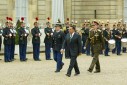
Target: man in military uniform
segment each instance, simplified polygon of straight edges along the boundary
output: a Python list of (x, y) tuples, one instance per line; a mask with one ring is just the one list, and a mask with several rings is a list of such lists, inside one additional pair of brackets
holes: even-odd
[(1, 51), (2, 39), (2, 35), (3, 31), (2, 26), (0, 26), (0, 51)]
[[(67, 18), (67, 21), (65, 25), (66, 25), (64, 32), (65, 34), (65, 38), (66, 36), (69, 32), (69, 26), (70, 26), (69, 22), (69, 18)], [(65, 57), (66, 59), (70, 59), (70, 57), (68, 51), (68, 47), (66, 47), (65, 50)]]
[[(114, 39), (115, 40), (116, 29), (116, 25), (114, 23), (113, 28), (111, 32), (111, 39)], [(116, 44), (115, 42), (115, 47), (112, 51), (113, 55), (116, 51)]]
[(19, 51), (20, 57), (20, 61), (27, 61), (26, 55), (27, 45), (27, 38), (29, 34), (28, 34), (26, 29), (25, 28), (25, 23), (23, 22), (21, 22), (21, 27), (19, 29), (19, 33), (18, 31), (19, 35)]
[[(102, 70), (100, 70), (99, 55), (101, 50), (104, 50), (104, 41), (103, 36), (101, 31), (97, 29), (99, 25), (99, 23), (95, 21), (94, 20), (92, 27), (93, 25), (93, 29), (90, 31), (89, 38), (88, 37), (87, 42), (89, 41), (91, 44), (92, 49), (93, 47), (93, 59), (91, 64), (88, 70), (90, 72), (92, 72), (94, 68), (95, 64), (96, 66), (96, 71), (93, 73), (98, 73)], [(86, 43), (86, 47), (88, 44), (88, 43)]]
[(34, 22), (34, 27), (31, 31), (33, 37), (32, 37), (33, 51), (33, 59), (36, 61), (41, 61), (39, 57), (40, 51), (40, 38), (41, 34), (38, 26), (38, 22)]
[(3, 30), (4, 44), (4, 61), (7, 62), (11, 62), (12, 61), (11, 58), (11, 45), (12, 41), (11, 40), (12, 34), (10, 30), (11, 23), (10, 22), (6, 22), (7, 28), (6, 26)]
[[(86, 41), (89, 35), (89, 25), (91, 24), (86, 24), (85, 33), (85, 39)], [(88, 41), (88, 44), (86, 48), (86, 55), (89, 56), (90, 54), (90, 43)]]
[(62, 68), (64, 64), (62, 61), (63, 53), (62, 55), (60, 51), (62, 47), (62, 43), (63, 44), (65, 38), (64, 35), (64, 34), (61, 30), (61, 25), (59, 24), (58, 23), (55, 27), (55, 32), (54, 30), (53, 37), (52, 46), (53, 50), (54, 60), (55, 60), (57, 64), (56, 71), (54, 72), (60, 72), (60, 71)]
[(121, 55), (121, 42), (122, 34), (122, 30), (119, 23), (118, 25), (117, 23), (117, 29), (115, 34), (115, 38), (116, 44), (117, 55)]
[(87, 25), (83, 24), (82, 27), (81, 31), (82, 35), (82, 43), (83, 41), (82, 48), (82, 53), (85, 54), (86, 50), (87, 49), (84, 49), (85, 44), (86, 40), (85, 31), (85, 26)]
[(109, 52), (108, 42), (111, 36), (110, 28), (109, 28), (108, 24), (105, 24), (105, 30), (103, 31), (103, 35), (105, 43), (105, 48), (104, 55), (107, 56), (111, 56), (108, 54)]
[[(127, 35), (126, 24), (123, 24), (122, 34), (122, 38), (127, 38)], [(122, 50), (123, 53), (126, 53), (126, 47), (123, 47)]]
[(11, 31), (12, 35), (11, 40), (12, 40), (11, 47), (11, 60), (14, 60), (14, 56), (15, 48), (15, 43), (16, 31), (13, 26), (13, 23), (11, 21)]
[(45, 23), (47, 24), (47, 28), (44, 29), (45, 35), (46, 35), (44, 40), (45, 46), (45, 54), (46, 60), (52, 60), (51, 57), (50, 52), (51, 54), (51, 49), (52, 39), (53, 31), (50, 25), (50, 22)]

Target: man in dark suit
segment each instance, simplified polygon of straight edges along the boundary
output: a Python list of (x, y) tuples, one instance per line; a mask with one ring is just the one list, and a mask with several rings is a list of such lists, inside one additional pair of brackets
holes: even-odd
[(27, 45), (27, 38), (29, 34), (28, 34), (26, 29), (25, 28), (25, 23), (23, 21), (21, 24), (21, 28), (19, 30), (19, 49), (20, 53), (19, 51), (20, 55), (20, 61), (27, 61), (26, 55)]
[(75, 32), (75, 28), (76, 30), (75, 26), (71, 26), (70, 25), (69, 32), (66, 37), (63, 44), (61, 51), (61, 53), (63, 53), (63, 49), (66, 47), (68, 47), (69, 51), (68, 49), (70, 57), (71, 58), (70, 63), (66, 76), (70, 77), (71, 76), (71, 72), (74, 67), (75, 71), (75, 76), (79, 74), (80, 74), (80, 73), (77, 62), (77, 58), (82, 52), (81, 37), (80, 35)]
[(53, 33), (53, 37), (52, 46), (53, 50), (54, 60), (55, 60), (57, 64), (56, 71), (55, 70), (56, 74), (58, 71), (59, 73), (62, 68), (64, 64), (62, 61), (62, 58), (63, 56), (60, 51), (62, 47), (62, 45), (64, 41), (65, 37), (64, 38), (64, 34), (61, 30), (61, 25), (59, 24), (58, 23), (55, 27), (55, 32)]
[(11, 23), (10, 22), (6, 22), (7, 28), (6, 26), (3, 30), (4, 44), (4, 61), (7, 62), (11, 62), (12, 61), (11, 58), (11, 45), (12, 41), (11, 40), (12, 34), (10, 30)]
[(32, 37), (33, 51), (33, 59), (36, 61), (42, 61), (39, 59), (40, 49), (40, 38), (41, 34), (39, 28), (38, 27), (38, 23), (36, 21), (34, 24), (34, 27), (31, 31), (33, 37)]
[(52, 38), (53, 32), (49, 22), (46, 23), (47, 27), (44, 29), (45, 35), (45, 40), (44, 38), (45, 48), (45, 54), (46, 60), (52, 60), (51, 57), (51, 53), (50, 55), (51, 51), (51, 43), (52, 45), (51, 41), (52, 43)]

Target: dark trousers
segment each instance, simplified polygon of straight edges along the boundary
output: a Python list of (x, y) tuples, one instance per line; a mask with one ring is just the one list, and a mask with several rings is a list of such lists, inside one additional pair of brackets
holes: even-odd
[(33, 43), (33, 59), (35, 60), (39, 60), (40, 48), (40, 43)]
[(14, 58), (15, 48), (15, 44), (11, 44), (11, 60), (15, 59)]
[(6, 45), (8, 44), (4, 45), (4, 61), (6, 62), (10, 61), (11, 57), (11, 45)]
[(126, 53), (126, 47), (123, 47), (122, 50), (123, 53)]
[(20, 54), (19, 52), (20, 56), (20, 60), (26, 60), (26, 56), (27, 44), (19, 44), (19, 50)]
[(1, 46), (2, 44), (0, 42), (0, 52), (1, 50)]
[(85, 43), (87, 41), (81, 41), (83, 42), (82, 47), (82, 53), (85, 53), (86, 51), (86, 49), (84, 49)]
[(106, 57), (108, 55), (109, 51), (108, 43), (105, 43), (105, 51), (104, 52)]
[(75, 73), (79, 74), (77, 73), (80, 73), (79, 68), (77, 62), (77, 56), (71, 56), (70, 63), (67, 73), (67, 74), (71, 75), (72, 70), (74, 67)]
[(65, 47), (65, 57), (66, 59), (70, 59), (69, 50), (69, 48), (67, 47)]
[(88, 43), (88, 46), (86, 48), (86, 55), (90, 55), (90, 43)]
[(50, 52), (51, 54), (51, 43), (45, 43), (45, 52), (46, 60), (47, 60), (51, 58)]
[(62, 60), (63, 54), (62, 56), (61, 52), (55, 51), (53, 51), (54, 59), (55, 60), (57, 64), (56, 65), (56, 70), (61, 70), (63, 64)]
[(116, 41), (116, 45), (117, 55), (120, 55), (121, 51), (121, 41)]
[(112, 51), (113, 54), (116, 53), (116, 48), (117, 44), (115, 42), (115, 47)]
[(100, 66), (99, 57), (99, 53), (94, 53), (93, 59), (91, 64), (89, 68), (89, 70), (92, 70), (93, 71), (95, 64), (96, 66), (96, 71), (100, 71)]

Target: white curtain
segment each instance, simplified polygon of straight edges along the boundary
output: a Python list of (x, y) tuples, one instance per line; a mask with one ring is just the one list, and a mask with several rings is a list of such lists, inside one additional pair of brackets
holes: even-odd
[(64, 6), (63, 8), (64, 3), (63, 0), (52, 0), (52, 23), (55, 24), (57, 23), (58, 19), (60, 19), (61, 23), (64, 24)]
[(124, 21), (127, 21), (127, 0), (124, 0)]
[(27, 24), (28, 22), (28, 0), (16, 0), (15, 6), (16, 12), (16, 20), (19, 20), (17, 19), (21, 20), (21, 17), (24, 17), (25, 20), (24, 20)]

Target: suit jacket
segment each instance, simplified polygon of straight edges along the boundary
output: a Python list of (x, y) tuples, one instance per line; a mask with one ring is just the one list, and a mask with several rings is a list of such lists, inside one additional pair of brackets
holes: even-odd
[(62, 31), (58, 32), (55, 31), (53, 34), (52, 46), (53, 50), (60, 52), (60, 51), (62, 47), (62, 45), (64, 41), (65, 37), (63, 36), (65, 36), (63, 32)]
[(82, 46), (81, 41), (81, 36), (79, 34), (75, 33), (74, 34), (72, 38), (70, 38), (70, 34), (68, 33), (64, 41), (62, 48), (63, 49), (67, 47), (68, 47), (68, 52), (69, 50), (70, 56), (72, 56), (76, 57), (80, 54), (78, 53), (81, 53)]
[[(19, 44), (27, 44), (27, 39), (28, 35), (25, 30), (26, 29), (21, 27), (18, 32), (19, 36)], [(27, 34), (27, 36), (23, 36), (26, 34)]]
[[(7, 27), (3, 29), (3, 31), (4, 43), (5, 44), (11, 45), (12, 42), (11, 37), (9, 37), (9, 34), (11, 34), (10, 28)], [(8, 36), (6, 36), (7, 34)]]
[(40, 36), (37, 36), (35, 35), (40, 33), (40, 32), (39, 28), (36, 28), (36, 27), (32, 29), (31, 31), (33, 38), (32, 36), (32, 41), (33, 45), (35, 43), (40, 43)]

